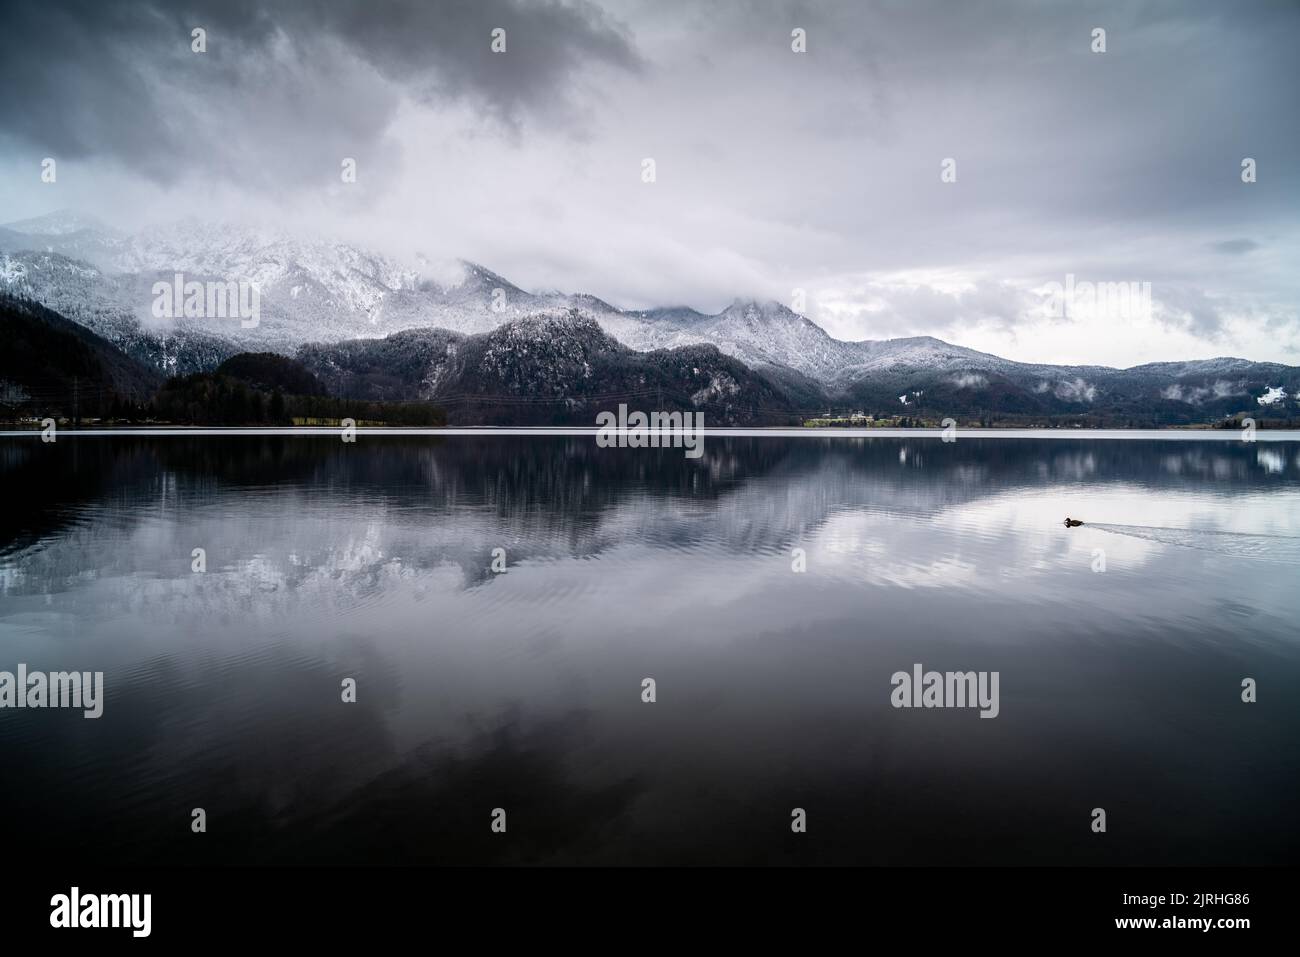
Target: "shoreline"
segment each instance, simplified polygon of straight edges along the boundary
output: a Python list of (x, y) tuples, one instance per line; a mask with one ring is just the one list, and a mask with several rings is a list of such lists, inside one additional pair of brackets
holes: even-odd
[[(592, 437), (602, 434), (649, 436), (698, 435), (725, 437), (822, 438), (943, 438), (947, 430), (939, 428), (874, 428), (704, 427), (696, 430), (672, 429), (611, 430), (594, 427), (538, 426), (384, 427), (354, 426), (350, 434), (374, 436), (456, 436), (521, 435)], [(1014, 439), (1018, 438), (1124, 440), (1133, 439), (1238, 442), (1300, 442), (1300, 430), (1255, 430), (1253, 441), (1242, 439), (1242, 429), (1178, 428), (1156, 429), (1085, 429), (1081, 428), (1015, 429), (958, 428), (947, 444), (962, 438)], [(72, 436), (97, 437), (127, 436), (166, 437), (193, 436), (304, 436), (339, 437), (342, 426), (240, 427), (160, 426), (155, 427), (61, 428), (56, 433), (57, 438)], [(0, 430), (0, 438), (42, 437), (43, 429)]]

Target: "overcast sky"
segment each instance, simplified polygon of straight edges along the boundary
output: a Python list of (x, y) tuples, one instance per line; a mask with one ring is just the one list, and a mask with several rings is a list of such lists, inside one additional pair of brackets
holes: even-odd
[[(72, 207), (128, 229), (189, 214), (276, 223), (309, 236), (337, 236), (397, 254), (472, 258), (526, 288), (589, 292), (622, 307), (687, 304), (712, 313), (739, 296), (791, 301), (792, 289), (806, 289), (808, 315), (841, 339), (927, 334), (1018, 359), (1111, 364), (1230, 355), (1300, 364), (1300, 2), (1076, 2), (609, 0), (603, 3), (509, 0), (316, 0), (270, 4), (238, 0), (49, 0), (5, 6), (0, 48), (0, 222)], [(1048, 316), (1042, 289), (1071, 275), (1083, 280), (1151, 282), (1151, 318)], [(58, 159), (58, 183), (40, 183), (40, 161)], [(342, 158), (356, 158), (357, 183), (341, 182)], [(193, 28), (207, 30), (207, 53), (191, 52)], [(1257, 183), (1241, 182), (1244, 157), (1257, 160)], [(506, 30), (506, 52), (490, 51), (492, 29)], [(793, 29), (806, 30), (807, 53), (791, 51)], [(1106, 53), (1091, 52), (1095, 27), (1106, 29)], [(944, 159), (956, 160), (956, 183), (940, 181)], [(643, 159), (655, 160), (657, 182), (642, 182)]]

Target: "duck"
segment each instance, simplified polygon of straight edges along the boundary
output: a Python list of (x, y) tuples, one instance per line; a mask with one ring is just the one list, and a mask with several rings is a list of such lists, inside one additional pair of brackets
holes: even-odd
[(1064, 521), (1064, 524), (1066, 528), (1081, 526), (1085, 523), (1081, 520), (1076, 520), (1067, 516)]

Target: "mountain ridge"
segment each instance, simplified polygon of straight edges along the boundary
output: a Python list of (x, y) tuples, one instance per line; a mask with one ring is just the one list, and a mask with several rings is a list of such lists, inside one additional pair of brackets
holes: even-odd
[[(715, 315), (684, 306), (622, 311), (591, 294), (529, 293), (485, 266), (462, 259), (446, 277), (344, 243), (295, 241), (280, 231), (189, 222), (130, 236), (63, 212), (0, 226), (0, 288), (36, 300), (80, 323), (166, 374), (207, 371), (239, 352), (274, 352), (291, 357), (306, 345), (375, 341), (422, 328), (470, 338), (489, 334), (523, 319), (584, 315), (620, 345), (639, 353), (709, 345), (745, 365), (786, 395), (818, 395), (821, 405), (899, 412), (946, 406), (961, 414), (980, 410), (1028, 415), (1058, 415), (1102, 409), (1183, 420), (1222, 416), (1248, 409), (1293, 406), (1300, 381), (1296, 367), (1221, 356), (1210, 359), (1146, 363), (1126, 368), (1018, 362), (928, 336), (849, 341), (837, 339), (811, 320), (778, 302), (739, 297)], [(149, 309), (153, 282), (170, 282), (177, 271), (199, 281), (247, 277), (260, 284), (262, 319), (253, 329), (209, 319), (154, 320)], [(371, 350), (392, 354), (392, 345)]]

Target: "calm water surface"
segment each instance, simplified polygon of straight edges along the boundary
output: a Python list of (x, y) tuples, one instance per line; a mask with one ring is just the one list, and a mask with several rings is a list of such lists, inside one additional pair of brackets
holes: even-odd
[[(674, 450), (598, 449), (592, 437), (362, 437), (352, 446), (326, 436), (0, 438), (0, 670), (103, 670), (106, 702), (99, 721), (66, 710), (0, 710), (0, 831), (8, 848), (106, 863), (1295, 863), (1300, 840), (1294, 809), (1300, 773), (1300, 444), (1178, 441), (709, 437), (699, 461)], [(1000, 714), (890, 708), (890, 674), (919, 662), (930, 669), (1000, 671)], [(208, 834), (190, 834), (193, 807), (207, 809)], [(790, 834), (793, 807), (807, 809), (808, 834)], [(1240, 702), (1242, 678), (1258, 680), (1259, 703)], [(1108, 833), (1089, 831), (1092, 808), (1108, 810)], [(494, 807), (507, 809), (507, 835), (489, 832)], [(657, 703), (640, 701), (645, 676), (657, 679)], [(357, 679), (357, 703), (339, 700), (345, 677)], [(207, 572), (192, 572), (192, 549), (206, 549)], [(807, 572), (792, 572), (793, 549), (804, 549)], [(495, 548), (505, 549), (506, 572), (491, 571)], [(1090, 523), (1067, 532), (1066, 513)]]

